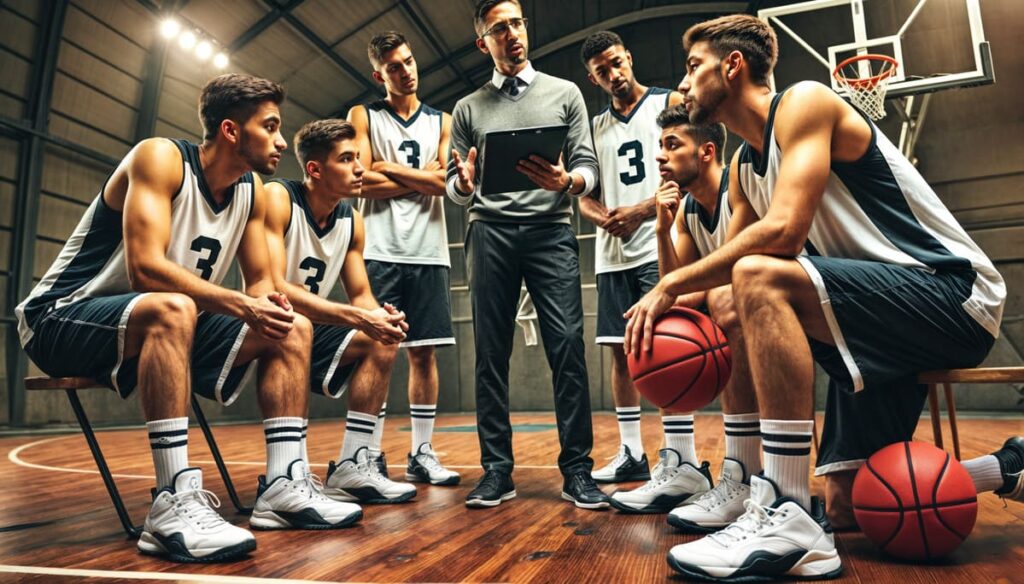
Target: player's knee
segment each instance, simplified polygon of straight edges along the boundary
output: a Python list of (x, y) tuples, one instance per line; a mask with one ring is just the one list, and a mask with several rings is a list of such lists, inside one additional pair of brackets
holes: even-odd
[(311, 349), (313, 336), (313, 326), (310, 320), (301, 314), (295, 313), (291, 331), (284, 340), (276, 345), (280, 350), (291, 353), (299, 352), (308, 354)]
[(431, 368), (435, 366), (435, 352), (433, 347), (410, 347), (407, 351), (410, 367), (416, 369), (422, 370)]
[(733, 266), (732, 275), (733, 293), (738, 298), (742, 298), (754, 296), (762, 296), (766, 293), (779, 288), (784, 285), (784, 276), (783, 267), (779, 259), (770, 256), (758, 255), (750, 255), (739, 259)]
[(398, 344), (387, 344), (375, 341), (371, 344), (370, 355), (374, 360), (383, 365), (388, 366), (394, 363), (398, 353)]
[(610, 350), (612, 358), (612, 367), (617, 371), (625, 371), (628, 369), (627, 358), (625, 354), (623, 345), (611, 345)]
[(731, 286), (723, 286), (709, 291), (707, 298), (707, 306), (712, 317), (719, 325), (723, 329), (727, 331), (739, 328), (740, 324), (736, 310)]
[(150, 332), (170, 336), (175, 335), (185, 337), (191, 337), (195, 328), (198, 310), (194, 301), (187, 295), (176, 293), (152, 293), (145, 298), (144, 309), (144, 319)]

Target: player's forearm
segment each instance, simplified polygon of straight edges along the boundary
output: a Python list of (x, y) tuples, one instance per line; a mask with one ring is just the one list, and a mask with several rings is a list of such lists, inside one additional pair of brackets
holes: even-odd
[(280, 291), (286, 295), (294, 310), (305, 316), (315, 323), (320, 324), (355, 327), (362, 322), (361, 316), (362, 311), (346, 304), (330, 301), (310, 292), (303, 287), (290, 283), (282, 283), (279, 287)]
[(591, 197), (580, 197), (579, 204), (580, 212), (583, 217), (595, 225), (599, 227), (603, 224), (607, 209), (601, 202)]
[(363, 185), (360, 196), (369, 199), (387, 199), (406, 195), (414, 192), (412, 189), (400, 183), (396, 182), (384, 174), (375, 171), (367, 170), (363, 176)]
[(204, 280), (190, 271), (168, 260), (164, 259), (150, 264), (130, 265), (129, 274), (132, 290), (138, 292), (169, 293), (180, 293), (188, 296), (193, 300), (200, 311), (209, 312), (242, 318), (248, 314), (246, 307), (250, 299), (240, 291), (231, 290)]
[(251, 297), (261, 297), (277, 291), (277, 289), (272, 278), (268, 277), (250, 283), (246, 282), (246, 294)]
[(410, 168), (394, 164), (383, 173), (393, 181), (399, 183), (420, 194), (442, 197), (446, 195), (445, 172), (442, 170), (434, 171)]
[(641, 211), (642, 215), (645, 220), (651, 218), (656, 217), (657, 211), (656, 200), (655, 196), (645, 200), (644, 200), (637, 204), (637, 208)]
[(354, 295), (350, 297), (350, 302), (353, 306), (362, 310), (371, 311), (381, 307), (377, 300), (369, 289), (362, 293)]
[(676, 253), (675, 245), (668, 230), (657, 230), (656, 235), (658, 254), (659, 277), (664, 278), (670, 273), (679, 268), (681, 264)]
[(706, 303), (707, 295), (707, 291), (701, 291), (678, 296), (674, 305), (696, 309), (702, 306)]

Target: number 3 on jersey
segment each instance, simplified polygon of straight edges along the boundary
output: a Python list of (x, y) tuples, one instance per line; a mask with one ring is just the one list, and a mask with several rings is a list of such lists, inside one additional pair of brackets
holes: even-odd
[(196, 267), (200, 272), (200, 277), (205, 280), (209, 281), (212, 276), (214, 267), (218, 259), (222, 249), (222, 245), (218, 240), (204, 236), (198, 236), (191, 244), (190, 249), (200, 254), (205, 251), (209, 252), (205, 257), (201, 257), (197, 260)]
[(629, 171), (620, 173), (619, 178), (624, 185), (631, 185), (642, 182), (646, 177), (646, 173), (644, 161), (643, 147), (641, 141), (636, 140), (622, 144), (619, 148), (617, 153), (620, 157), (627, 156), (625, 164), (629, 166)]
[(420, 146), (418, 142), (413, 140), (405, 140), (399, 145), (398, 149), (405, 152), (408, 166), (416, 169), (420, 168)]
[(325, 275), (327, 267), (326, 263), (317, 258), (311, 257), (306, 257), (300, 264), (300, 269), (305, 270), (309, 270), (311, 273), (306, 279), (304, 283), (312, 294), (318, 294), (320, 285)]

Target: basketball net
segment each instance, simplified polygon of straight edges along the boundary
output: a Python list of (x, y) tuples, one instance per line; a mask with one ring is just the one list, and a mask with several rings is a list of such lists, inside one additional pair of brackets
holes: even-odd
[[(884, 101), (890, 79), (895, 74), (899, 63), (893, 58), (885, 55), (871, 54), (866, 54), (852, 57), (843, 61), (836, 66), (833, 75), (840, 87), (845, 88), (849, 95), (850, 101), (874, 120), (879, 120), (885, 117)], [(869, 75), (865, 77), (861, 76), (860, 67), (863, 63), (867, 65)]]

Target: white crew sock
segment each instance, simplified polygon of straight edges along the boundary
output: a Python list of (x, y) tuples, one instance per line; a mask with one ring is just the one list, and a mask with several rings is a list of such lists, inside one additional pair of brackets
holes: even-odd
[(761, 461), (761, 440), (759, 414), (755, 412), (742, 414), (723, 414), (726, 449), (725, 457), (740, 461), (746, 470), (748, 477), (760, 473), (763, 469)]
[(302, 422), (301, 441), (301, 456), (302, 460), (306, 462), (308, 467), (309, 458), (307, 447), (307, 440), (309, 420), (304, 418)]
[(382, 405), (376, 421), (369, 449), (371, 459), (376, 459), (381, 456), (382, 448), (382, 440), (386, 415), (387, 404), (385, 401)]
[(641, 410), (641, 406), (632, 406), (630, 407), (616, 407), (616, 411), (620, 436), (621, 444), (629, 448), (631, 454), (634, 458), (639, 460), (644, 453), (641, 436), (641, 421), (640, 423)]
[(662, 420), (666, 446), (676, 451), (680, 456), (681, 462), (687, 462), (699, 467), (695, 448), (694, 425), (694, 418), (693, 414), (682, 415), (678, 414), (662, 415)]
[(354, 458), (357, 451), (361, 448), (370, 446), (378, 415), (353, 411), (349, 410), (346, 417), (346, 429), (339, 457), (339, 462)]
[(303, 418), (297, 417), (277, 417), (263, 420), (266, 443), (267, 457), (267, 468), (266, 479), (268, 484), (281, 476), (287, 476), (291, 463), (303, 458), (302, 447)]
[(414, 456), (418, 453), (421, 446), (426, 443), (431, 443), (434, 424), (436, 413), (436, 404), (430, 405), (420, 405), (410, 404), (410, 413), (412, 429), (412, 435), (411, 452)]
[(182, 417), (146, 422), (157, 481), (157, 489), (173, 486), (173, 480), (176, 474), (188, 467), (187, 445), (188, 441), (188, 417)]
[(982, 493), (996, 490), (1002, 487), (1004, 483), (1002, 472), (999, 461), (996, 457), (990, 454), (962, 462), (963, 466), (967, 469), (975, 485), (977, 493)]
[(790, 496), (809, 511), (810, 505), (809, 473), (810, 467), (810, 452), (812, 440), (813, 420), (767, 420), (761, 419), (760, 425), (765, 461), (764, 476), (774, 481), (780, 491), (780, 495)]

